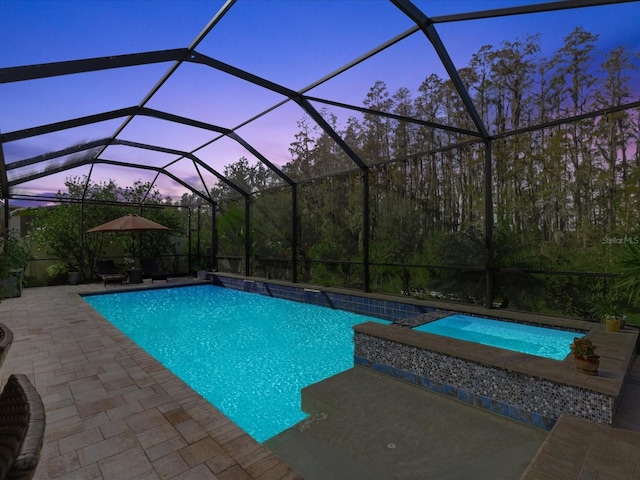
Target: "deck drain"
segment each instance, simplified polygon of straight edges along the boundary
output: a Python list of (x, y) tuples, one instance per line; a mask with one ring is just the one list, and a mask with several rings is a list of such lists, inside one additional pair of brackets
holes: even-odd
[(396, 447), (395, 443), (388, 443), (387, 447), (390, 449), (395, 449)]

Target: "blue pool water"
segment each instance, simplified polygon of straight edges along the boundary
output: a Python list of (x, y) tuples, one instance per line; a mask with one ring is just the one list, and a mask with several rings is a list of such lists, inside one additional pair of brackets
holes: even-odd
[(353, 366), (353, 325), (367, 321), (388, 322), (347, 312), (277, 299), (209, 285), (85, 296), (87, 302), (136, 343), (163, 364), (258, 441), (262, 442), (306, 418), (300, 407), (302, 388), (343, 371)]
[(534, 326), (465, 315), (456, 314), (413, 328), (416, 330), (478, 343), (562, 361), (570, 352), (569, 346), (575, 337), (582, 337), (584, 334), (568, 331)]

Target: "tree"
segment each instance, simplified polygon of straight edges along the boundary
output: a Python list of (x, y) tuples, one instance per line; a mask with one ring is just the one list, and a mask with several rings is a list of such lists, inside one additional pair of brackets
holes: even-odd
[(625, 298), (630, 304), (637, 307), (640, 303), (640, 248), (637, 244), (628, 242), (622, 245), (622, 249), (617, 260), (620, 272), (620, 276), (617, 280), (616, 287), (621, 296)]
[[(56, 195), (60, 203), (51, 207), (41, 207), (33, 209), (32, 238), (46, 254), (58, 260), (63, 268), (57, 271), (67, 271), (78, 268), (86, 279), (92, 277), (95, 260), (103, 256), (107, 248), (114, 247), (124, 254), (132, 254), (133, 239), (132, 235), (114, 234), (88, 234), (86, 230), (129, 213), (139, 213), (140, 209), (118, 203), (123, 201), (134, 202), (145, 197), (149, 205), (162, 205), (163, 200), (158, 191), (152, 191), (151, 185), (138, 181), (130, 187), (121, 188), (112, 180), (101, 183), (92, 183), (87, 178), (71, 177), (65, 181), (66, 192), (58, 191)], [(158, 258), (172, 250), (171, 237), (181, 232), (181, 222), (178, 212), (157, 208), (148, 208), (145, 212), (145, 216), (172, 229), (171, 233), (156, 232), (152, 234), (144, 233), (139, 236), (138, 244), (140, 255)], [(80, 202), (85, 199), (85, 206)]]
[[(633, 195), (628, 195), (630, 189), (626, 188), (631, 175), (630, 163), (627, 150), (632, 141), (631, 116), (628, 112), (620, 111), (603, 116), (598, 124), (598, 132), (595, 143), (603, 162), (600, 178), (601, 182), (602, 211), (604, 212), (603, 225), (607, 231), (612, 231), (616, 226), (618, 212), (622, 215), (622, 225), (628, 225), (628, 204), (634, 201)], [(632, 73), (637, 69), (632, 60), (632, 53), (622, 47), (618, 47), (609, 52), (602, 67), (606, 73), (603, 88), (598, 90), (596, 94), (596, 100), (598, 108), (603, 108), (622, 105), (632, 97), (632, 88), (630, 82)], [(618, 196), (624, 196), (624, 201), (616, 201)]]
[(0, 301), (5, 297), (19, 296), (21, 294), (24, 270), (27, 266), (31, 256), (28, 246), (12, 231), (4, 231), (4, 235), (0, 236)]
[[(640, 122), (637, 108), (571, 123), (555, 122), (568, 116), (588, 114), (597, 109), (623, 105), (636, 92), (634, 70), (638, 64), (638, 53), (616, 47), (603, 57), (596, 48), (598, 37), (579, 27), (564, 39), (564, 45), (548, 58), (541, 58), (538, 34), (481, 47), (458, 73), (491, 136), (493, 210), (488, 213), (496, 225), (493, 263), (496, 292), (503, 305), (560, 311), (567, 305), (567, 313), (580, 314), (584, 309), (580, 301), (595, 282), (579, 275), (550, 275), (544, 299), (537, 275), (518, 277), (504, 272), (505, 268), (535, 268), (535, 257), (545, 258), (545, 267), (561, 270), (613, 272), (612, 254), (599, 242), (604, 232), (638, 232), (637, 212), (640, 207)], [(341, 129), (334, 109), (323, 109), (320, 114), (368, 166), (370, 258), (375, 262), (399, 264), (405, 266), (374, 266), (377, 284), (396, 292), (418, 282), (432, 282), (430, 265), (467, 266), (473, 260), (467, 289), (476, 300), (485, 297), (484, 269), (486, 208), (485, 147), (478, 139), (455, 131), (450, 127), (475, 130), (475, 126), (452, 81), (433, 74), (425, 78), (415, 93), (403, 86), (390, 93), (384, 81), (376, 81), (366, 93), (361, 103), (370, 110), (349, 116)], [(298, 258), (303, 280), (355, 285), (362, 248), (362, 172), (323, 129), (305, 115), (290, 147), (291, 159), (282, 169), (298, 183)], [(285, 250), (290, 241), (288, 189), (265, 193), (252, 188), (252, 249), (261, 256)], [(254, 174), (249, 166), (234, 170), (239, 184), (255, 186)], [(376, 111), (417, 118), (446, 127), (417, 124), (379, 115)], [(469, 256), (451, 254), (457, 248), (469, 248)], [(527, 299), (527, 292), (541, 295), (539, 301)], [(451, 280), (446, 273), (437, 277), (441, 284)], [(286, 213), (275, 213), (274, 205), (282, 205)], [(547, 127), (533, 130), (532, 125), (547, 123)]]
[[(597, 36), (589, 33), (578, 27), (565, 38), (563, 46), (552, 59), (553, 70), (552, 85), (558, 92), (560, 103), (560, 115), (565, 116), (572, 116), (581, 114), (587, 111), (589, 100), (595, 96), (596, 78), (592, 69)], [(590, 224), (596, 221), (591, 214), (593, 210), (590, 205), (593, 194), (594, 166), (591, 148), (594, 119), (572, 122), (567, 128), (569, 142), (567, 144), (567, 156), (571, 163), (573, 178), (573, 189), (571, 193), (575, 210), (575, 221), (578, 226)], [(583, 246), (587, 246), (588, 238), (586, 230), (575, 229), (576, 238), (581, 241)]]
[[(493, 236), (493, 256), (492, 260), (495, 298), (503, 308), (512, 307), (523, 309), (534, 309), (535, 303), (543, 291), (542, 279), (525, 270), (539, 270), (545, 266), (544, 258), (537, 252), (534, 244), (524, 235), (505, 226), (497, 226)], [(483, 266), (486, 252), (484, 235), (477, 231), (469, 230), (444, 237), (441, 242), (439, 255), (445, 265), (469, 267), (458, 270), (441, 270), (438, 275), (436, 288), (464, 302), (484, 304), (486, 299), (485, 283), (484, 281), (485, 271), (477, 268)], [(500, 270), (510, 269), (519, 270), (514, 275)]]

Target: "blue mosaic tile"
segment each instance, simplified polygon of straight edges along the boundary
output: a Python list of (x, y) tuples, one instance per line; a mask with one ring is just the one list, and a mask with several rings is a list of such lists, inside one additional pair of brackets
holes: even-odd
[(531, 413), (523, 409), (513, 406), (509, 406), (509, 417), (515, 420), (528, 424), (532, 424)]
[(373, 370), (389, 375), (392, 375), (391, 367), (387, 365), (379, 363), (374, 362), (371, 366)]
[(354, 364), (357, 365), (366, 366), (370, 366), (370, 363), (367, 358), (357, 357), (358, 356), (354, 357)]
[(536, 426), (541, 427), (542, 427), (543, 423), (542, 418), (544, 418), (540, 415), (541, 414), (533, 413), (531, 415), (531, 423)]
[(458, 394), (458, 389), (455, 387), (450, 385), (444, 384), (443, 387), (443, 392), (445, 395), (457, 398)]
[(491, 402), (490, 409), (495, 413), (497, 413), (504, 416), (509, 416), (509, 407), (506, 403), (497, 401), (495, 400), (491, 400)]
[(418, 384), (420, 383), (419, 378), (418, 376), (414, 374), (409, 372), (405, 372), (404, 379), (404, 380), (414, 384)]
[(550, 431), (555, 423), (555, 421), (549, 418), (532, 412), (530, 414), (531, 420), (531, 424), (535, 427)]
[(429, 386), (430, 390), (440, 393), (443, 393), (443, 384), (438, 382), (431, 381)]
[(476, 395), (475, 395), (467, 390), (463, 389), (459, 389), (458, 392), (458, 399), (466, 403), (475, 404), (476, 399)]

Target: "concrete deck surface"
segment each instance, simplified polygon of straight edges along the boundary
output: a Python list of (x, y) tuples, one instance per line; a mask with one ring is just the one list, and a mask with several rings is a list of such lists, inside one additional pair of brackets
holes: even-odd
[[(640, 363), (636, 360), (613, 429), (563, 417), (550, 434), (358, 367), (306, 389), (305, 403), (325, 412), (260, 446), (216, 409), (129, 340), (83, 301), (76, 292), (113, 291), (118, 287), (95, 284), (80, 285), (26, 289), (21, 297), (0, 302), (0, 320), (14, 332), (14, 342), (0, 373), (2, 384), (11, 373), (26, 373), (42, 395), (48, 417), (44, 449), (35, 479), (212, 479), (231, 480), (276, 479), (338, 480), (342, 478), (429, 479), (516, 479), (520, 477), (527, 480), (610, 479), (640, 479)], [(570, 449), (575, 438), (584, 438), (588, 447)], [(182, 279), (170, 279), (170, 283), (179, 284)]]
[(307, 479), (356, 480), (434, 479), (451, 480), (474, 479), (509, 480), (518, 479), (548, 435), (545, 431), (529, 426), (361, 367), (356, 367), (303, 390), (303, 404), (305, 411), (323, 412), (315, 420), (289, 430), (267, 442), (271, 449)]
[(358, 367), (306, 388), (303, 393), (304, 410), (322, 412), (315, 417), (269, 440), (266, 445), (308, 480), (395, 480), (414, 479), (465, 480), (469, 478), (484, 480), (640, 480), (640, 360), (636, 358), (612, 427), (564, 415), (549, 433), (372, 371)]

